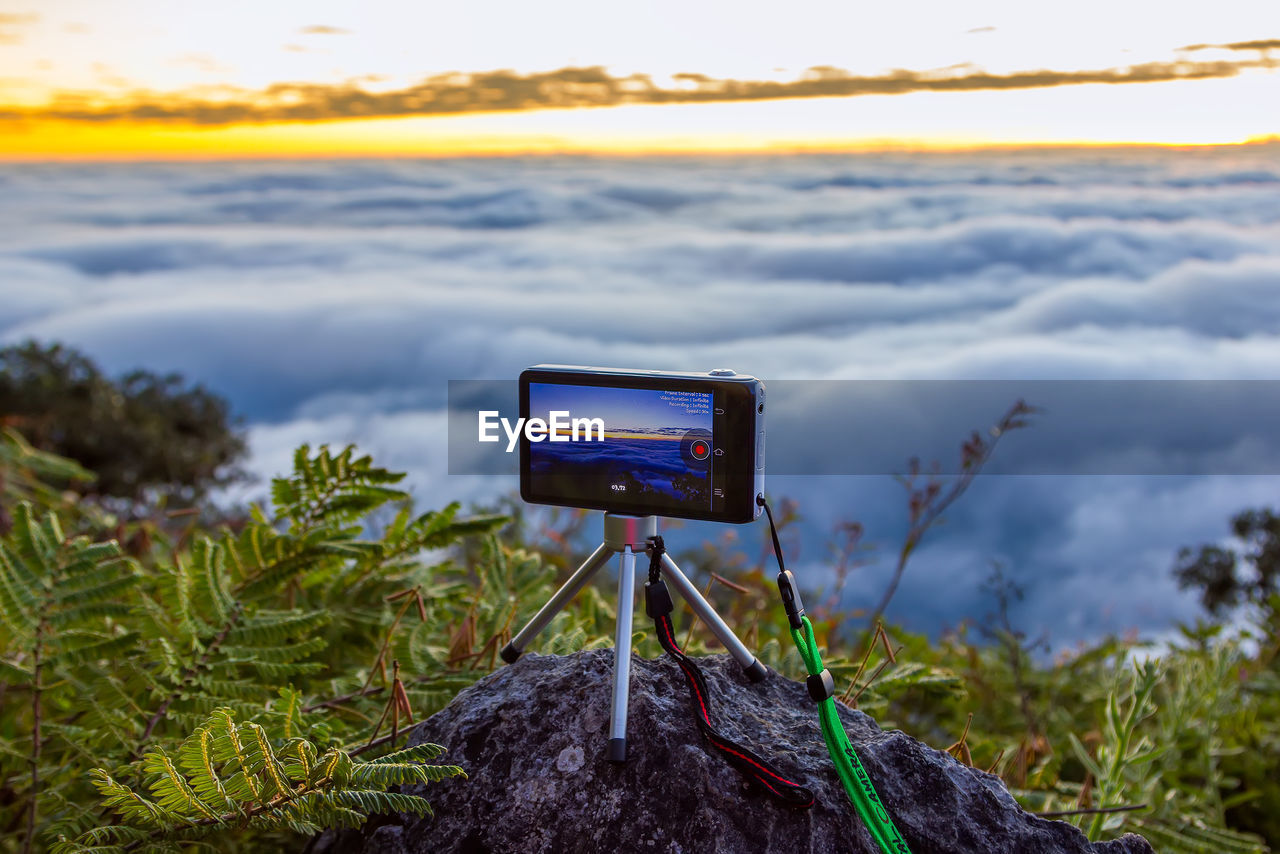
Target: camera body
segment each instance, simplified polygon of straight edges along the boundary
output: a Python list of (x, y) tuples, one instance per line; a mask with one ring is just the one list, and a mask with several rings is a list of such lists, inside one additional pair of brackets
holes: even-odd
[(722, 369), (702, 373), (670, 372), (539, 364), (522, 372), (518, 383), (523, 431), (519, 439), (521, 496), (526, 502), (594, 509), (629, 515), (650, 515), (736, 523), (752, 522), (761, 513), (755, 497), (763, 494), (765, 385), (759, 379)]

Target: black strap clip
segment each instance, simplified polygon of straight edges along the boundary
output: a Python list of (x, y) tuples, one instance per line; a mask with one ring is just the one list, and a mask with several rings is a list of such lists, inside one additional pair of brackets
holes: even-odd
[(655, 582), (646, 582), (645, 586), (646, 606), (646, 612), (649, 617), (655, 620), (668, 615), (674, 610), (673, 602), (668, 589), (662, 579)]
[(796, 581), (793, 573), (788, 570), (782, 570), (777, 577), (777, 582), (785, 611), (791, 627), (798, 630), (804, 628), (802, 619), (805, 615), (805, 611)]
[(670, 614), (674, 609), (672, 598), (660, 574), (662, 558), (665, 553), (665, 545), (661, 536), (657, 535), (648, 538), (650, 556), (649, 579), (645, 584), (646, 614), (655, 621)]
[(833, 676), (828, 669), (824, 668), (820, 673), (807, 676), (806, 685), (810, 698), (815, 702), (822, 702), (835, 695), (835, 688)]

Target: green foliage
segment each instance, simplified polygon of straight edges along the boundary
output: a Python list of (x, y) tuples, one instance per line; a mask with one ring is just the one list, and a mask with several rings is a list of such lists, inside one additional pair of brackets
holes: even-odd
[(124, 509), (156, 500), (189, 504), (202, 498), (210, 490), (242, 477), (236, 466), (248, 451), (224, 400), (201, 386), (186, 387), (179, 376), (136, 371), (114, 381), (104, 376), (90, 359), (76, 351), (57, 344), (47, 347), (31, 342), (0, 349), (0, 410), (9, 426), (19, 428), (36, 448), (69, 458), (97, 474), (95, 479), (71, 484), (74, 489), (112, 498)]
[(170, 850), (175, 842), (188, 842), (218, 835), (227, 829), (249, 828), (310, 834), (327, 827), (359, 827), (370, 814), (388, 812), (430, 815), (429, 802), (419, 795), (386, 792), (391, 785), (424, 784), (463, 774), (461, 767), (420, 764), (439, 756), (444, 749), (434, 744), (420, 745), (364, 762), (337, 748), (323, 749), (305, 738), (274, 736), (258, 723), (236, 721), (231, 709), (218, 709), (193, 730), (172, 755), (159, 747), (146, 752), (142, 764), (147, 781), (145, 794), (124, 784), (102, 769), (91, 771), (91, 778), (105, 805), (120, 817), (121, 824), (98, 827), (75, 840), (61, 838), (51, 849), (59, 854)]
[(6, 533), (12, 526), (12, 509), (19, 501), (30, 500), (41, 505), (66, 510), (72, 509), (72, 504), (63, 497), (60, 487), (77, 482), (91, 481), (94, 475), (70, 460), (38, 450), (30, 445), (21, 434), (12, 428), (0, 426), (0, 534)]
[[(1139, 727), (1157, 711), (1153, 694), (1161, 679), (1161, 668), (1158, 662), (1149, 661), (1130, 669), (1125, 669), (1106, 698), (1102, 739), (1095, 752), (1091, 753), (1074, 733), (1067, 734), (1074, 754), (1095, 783), (1098, 806), (1104, 809), (1124, 804), (1126, 794), (1150, 794), (1148, 766), (1168, 747), (1158, 747)], [(1088, 836), (1091, 841), (1098, 840), (1108, 819), (1105, 813), (1093, 814), (1089, 823)], [(1109, 819), (1117, 825), (1124, 819), (1121, 813), (1117, 818)]]
[[(1027, 810), (1059, 814), (1096, 839), (1110, 839), (1131, 831), (1147, 836), (1161, 852), (1261, 852), (1280, 835), (1280, 673), (1274, 603), (1244, 637), (1232, 639), (1215, 625), (1184, 629), (1182, 641), (1156, 653), (1142, 650), (1135, 639), (1109, 638), (1050, 657), (1043, 638), (1028, 639), (1011, 620), (1010, 607), (1022, 594), (997, 567), (986, 587), (997, 607), (981, 624), (964, 624), (934, 640), (895, 629), (860, 637), (853, 627), (859, 614), (842, 610), (831, 593), (812, 589), (803, 593), (826, 662), (845, 702), (873, 713), (884, 727), (898, 727), (953, 754), (959, 761), (1000, 774)], [(703, 592), (768, 665), (795, 679), (804, 675), (778, 604), (766, 530), (759, 549), (737, 541), (735, 532), (679, 560), (715, 573)], [(715, 642), (700, 628), (686, 638), (693, 651), (718, 651)], [(855, 539), (840, 537), (841, 548), (864, 552)], [(855, 562), (837, 548), (836, 569)], [(790, 507), (781, 534), (798, 517)], [(688, 626), (692, 618), (686, 609), (675, 621)], [(1079, 811), (1119, 808), (1105, 813)]]
[[(583, 513), (556, 512), (508, 526), (495, 514), (463, 517), (457, 504), (421, 514), (409, 506), (401, 478), (348, 449), (298, 449), (291, 474), (273, 481), (270, 500), (233, 527), (159, 532), (125, 557), (97, 518), (43, 480), (73, 471), (12, 437), (0, 459), (14, 524), (0, 547), (0, 851), (177, 850), (183, 841), (227, 851), (297, 846), (301, 835), (323, 826), (351, 826), (373, 812), (428, 810), (419, 793), (388, 794), (387, 787), (430, 783), (459, 769), (431, 765), (443, 749), (428, 745), (396, 750), (405, 727), (441, 708), (463, 688), (499, 665), (498, 652), (585, 555), (590, 528)], [(1019, 592), (997, 569), (987, 587), (998, 608), (981, 624), (964, 624), (934, 639), (893, 629), (864, 631), (866, 615), (841, 608), (841, 587), (868, 554), (858, 525), (846, 523), (835, 533), (836, 588), (804, 591), (818, 641), (843, 699), (979, 768), (999, 774), (1028, 810), (1063, 814), (1097, 840), (1141, 832), (1162, 852), (1260, 852), (1280, 836), (1280, 644), (1276, 643), (1280, 596), (1251, 595), (1253, 626), (1233, 637), (1212, 623), (1184, 629), (1180, 641), (1158, 651), (1142, 650), (1134, 639), (1109, 638), (1050, 658), (1042, 639), (1028, 640), (1009, 617)], [(743, 542), (736, 530), (675, 557), (765, 663), (794, 678), (804, 674), (778, 605), (769, 541)], [(535, 641), (532, 650), (560, 654), (612, 644), (615, 589), (603, 573)], [(682, 644), (696, 654), (719, 651), (717, 642), (683, 605), (675, 616)], [(658, 656), (660, 649), (641, 620), (634, 640), (642, 655)], [(136, 545), (143, 522), (108, 531)], [(779, 515), (785, 544), (798, 509), (787, 505)], [(904, 548), (889, 551), (898, 574)], [(1264, 536), (1249, 554), (1266, 555)], [(72, 537), (59, 524), (74, 518)]]
[(1280, 585), (1280, 517), (1269, 509), (1243, 511), (1232, 518), (1230, 527), (1234, 537), (1241, 545), (1240, 550), (1205, 544), (1195, 550), (1184, 548), (1180, 550), (1174, 572), (1181, 588), (1198, 590), (1204, 608), (1217, 616), (1245, 604), (1266, 607), (1269, 598), (1276, 594)]
[[(288, 845), (283, 837), (335, 824), (348, 826), (373, 812), (427, 810), (420, 796), (386, 793), (386, 787), (434, 782), (461, 769), (424, 764), (442, 751), (435, 745), (393, 750), (405, 724), (431, 713), (484, 672), (480, 652), (464, 642), (463, 626), (478, 628), (528, 615), (512, 605), (517, 589), (535, 606), (554, 580), (552, 571), (535, 558), (500, 545), (491, 535), (506, 520), (495, 515), (463, 517), (457, 505), (415, 514), (397, 483), (403, 478), (353, 451), (300, 448), (291, 475), (273, 481), (271, 509), (254, 507), (238, 529), (186, 530), (175, 541), (159, 537), (131, 558), (100, 531), (69, 537), (48, 507), (62, 499), (48, 490), (29, 489), (0, 545), (0, 829), (0, 851), (164, 848), (191, 838), (224, 848)], [(475, 561), (458, 547), (467, 536), (488, 537)], [(391, 732), (374, 723), (395, 703)]]

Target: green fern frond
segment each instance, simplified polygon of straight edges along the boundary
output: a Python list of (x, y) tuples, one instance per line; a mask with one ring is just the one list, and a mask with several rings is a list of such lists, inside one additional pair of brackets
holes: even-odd
[(224, 642), (222, 649), (226, 661), (235, 664), (271, 663), (276, 664), (288, 664), (309, 656), (326, 648), (327, 640), (321, 636), (314, 636), (282, 645), (275, 643), (263, 645), (251, 645), (236, 643), (229, 641)]
[(412, 763), (398, 762), (388, 763), (365, 763), (354, 767), (351, 777), (351, 782), (359, 786), (384, 788), (396, 785), (419, 783), (425, 784), (454, 776), (464, 776), (463, 770), (457, 766), (426, 766)]
[[(75, 666), (93, 662), (113, 662), (119, 657), (137, 646), (139, 635), (134, 631), (112, 637), (103, 637), (98, 633), (84, 633), (64, 632), (56, 658), (57, 664), (64, 666)], [(75, 640), (82, 640), (82, 643), (71, 643)]]
[(343, 789), (328, 794), (333, 802), (343, 807), (369, 814), (399, 813), (420, 816), (428, 816), (433, 815), (430, 805), (426, 799), (419, 796), (388, 792), (353, 789)]
[(217, 815), (196, 793), (168, 754), (162, 750), (147, 752), (144, 758), (144, 768), (146, 772), (153, 775), (151, 790), (160, 807), (175, 815), (189, 815), (194, 813), (205, 819), (217, 819)]
[(178, 751), (178, 762), (186, 774), (191, 786), (203, 801), (224, 812), (235, 812), (238, 808), (228, 794), (219, 776), (214, 749), (215, 734), (207, 721), (184, 740)]
[(353, 764), (349, 754), (335, 748), (330, 748), (316, 762), (308, 778), (308, 783), (317, 787), (327, 782), (337, 785), (343, 785), (348, 781)]
[(258, 611), (253, 617), (243, 620), (239, 626), (229, 632), (224, 642), (231, 645), (262, 646), (270, 644), (278, 644), (294, 636), (309, 634), (329, 622), (333, 618), (329, 612), (316, 610), (310, 612), (288, 611)]
[(374, 765), (392, 763), (423, 762), (429, 761), (437, 758), (446, 752), (446, 748), (437, 744), (429, 743), (424, 743), (409, 747), (389, 753), (368, 761), (367, 764)]
[(71, 852), (143, 840), (173, 842), (199, 838), (215, 827), (244, 822), (259, 828), (317, 829), (330, 826), (358, 826), (374, 813), (399, 812), (414, 815), (430, 815), (430, 806), (422, 796), (383, 792), (385, 786), (412, 783), (424, 784), (463, 774), (459, 767), (420, 765), (416, 760), (439, 755), (441, 748), (432, 744), (405, 749), (375, 762), (358, 762), (345, 752), (332, 747), (317, 759), (316, 745), (295, 736), (278, 745), (265, 727), (252, 721), (237, 722), (229, 709), (221, 709), (212, 714), (183, 741), (175, 759), (162, 749), (148, 751), (143, 761), (152, 797), (145, 797), (101, 769), (94, 770), (94, 783), (106, 803), (124, 823), (91, 830), (59, 849)]
[(332, 454), (327, 446), (321, 446), (313, 457), (309, 446), (303, 444), (294, 455), (294, 473), (289, 478), (278, 478), (272, 481), (272, 499), (279, 515), (291, 519), (295, 530), (305, 528), (317, 522), (344, 524), (361, 517), (385, 503), (407, 499), (408, 494), (390, 486), (403, 480), (404, 474), (373, 466), (370, 456), (354, 457), (354, 446), (348, 446), (337, 455)]
[(130, 788), (119, 783), (106, 772), (101, 769), (95, 769), (90, 772), (91, 781), (102, 797), (104, 805), (112, 809), (125, 819), (147, 824), (160, 828), (166, 828), (173, 824), (175, 817), (158, 805), (139, 795)]

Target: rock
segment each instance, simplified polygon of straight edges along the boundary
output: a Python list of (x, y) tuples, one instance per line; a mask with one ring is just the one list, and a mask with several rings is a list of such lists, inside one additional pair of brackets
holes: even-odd
[[(670, 659), (647, 660), (633, 656), (627, 763), (618, 766), (605, 760), (613, 650), (591, 650), (564, 657), (528, 654), (470, 687), (413, 732), (410, 743), (435, 742), (450, 748), (444, 759), (463, 766), (470, 777), (413, 789), (429, 798), (436, 812), (434, 818), (376, 817), (361, 830), (324, 834), (312, 847), (313, 854), (476, 854), (598, 852), (786, 852), (850, 852), (880, 854), (844, 794), (822, 739), (815, 710), (804, 686), (773, 673), (763, 683), (749, 684), (736, 664), (725, 654), (699, 659), (712, 693), (712, 718), (724, 736), (750, 747), (815, 792), (817, 804), (807, 811), (780, 806), (703, 746), (682, 674)], [(839, 706), (849, 736), (913, 854), (1068, 854), (1154, 854), (1150, 845), (1138, 835), (1092, 845), (1071, 825), (1023, 812), (999, 778), (964, 765), (898, 731), (884, 732), (867, 714)]]

